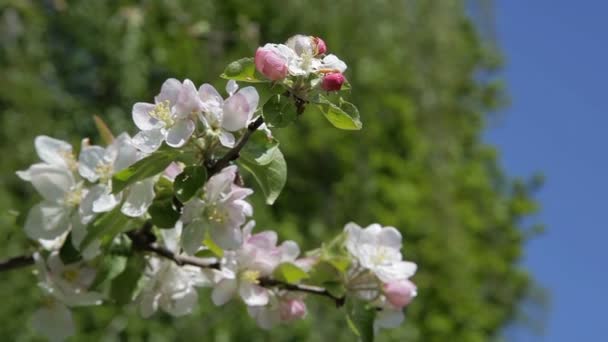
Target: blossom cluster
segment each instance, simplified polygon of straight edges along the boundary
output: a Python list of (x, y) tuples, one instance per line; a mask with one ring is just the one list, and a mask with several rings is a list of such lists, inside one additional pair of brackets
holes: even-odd
[[(240, 163), (233, 160), (240, 157), (257, 181), (272, 177), (275, 188), (268, 190), (268, 182), (259, 182), (265, 193), (280, 192), (283, 185), (275, 180), (285, 177), (285, 162), (271, 131), (262, 122), (266, 118), (257, 88), (253, 86), (240, 87), (233, 78), (228, 80), (225, 99), (210, 83), (197, 88), (191, 80), (167, 79), (152, 103), (138, 102), (132, 107), (132, 119), (139, 130), (132, 138), (127, 132), (110, 138), (105, 146), (92, 145), (87, 138), (82, 141), (78, 153), (70, 143), (46, 136), (38, 136), (33, 144), (41, 161), (16, 174), (32, 185), (43, 199), (28, 212), (24, 228), (26, 235), (43, 247), (34, 256), (40, 287), (45, 295), (44, 305), (33, 315), (33, 326), (52, 340), (62, 340), (75, 331), (69, 308), (80, 306), (98, 305), (103, 302), (136, 303), (142, 316), (148, 318), (159, 310), (176, 317), (192, 313), (198, 302), (198, 288), (209, 287), (213, 304), (220, 306), (234, 299), (246, 304), (248, 314), (264, 329), (303, 318), (307, 315), (306, 296), (318, 295), (330, 298), (339, 306), (349, 301), (364, 301), (366, 310), (374, 313), (376, 328), (398, 326), (403, 319), (403, 309), (416, 295), (416, 287), (410, 280), (416, 271), (416, 264), (401, 259), (402, 236), (397, 229), (374, 224), (364, 229), (350, 222), (334, 241), (331, 254), (325, 246), (303, 254), (295, 241), (279, 241), (277, 232), (270, 230), (254, 233), (253, 207), (246, 199), (255, 192), (242, 184)], [(346, 64), (328, 52), (325, 42), (320, 38), (296, 35), (283, 44), (267, 44), (257, 50), (254, 60), (256, 70), (271, 81), (260, 86), (272, 88), (280, 83), (292, 96), (303, 99), (318, 91), (338, 91), (345, 83)], [(255, 145), (250, 151), (242, 150), (247, 142)], [(109, 259), (112, 267), (103, 268)], [(234, 158), (226, 159), (233, 152)]]

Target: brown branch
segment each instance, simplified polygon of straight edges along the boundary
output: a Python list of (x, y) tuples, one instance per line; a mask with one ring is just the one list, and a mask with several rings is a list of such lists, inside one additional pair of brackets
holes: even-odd
[(345, 297), (338, 297), (331, 294), (327, 289), (320, 287), (302, 284), (292, 284), (284, 282), (269, 278), (261, 278), (260, 281), (260, 286), (265, 287), (276, 287), (287, 290), (292, 291), (307, 293), (321, 296), (329, 298), (335, 302), (336, 307), (340, 307), (344, 305), (345, 301)]
[(34, 264), (34, 259), (32, 255), (23, 255), (21, 256), (14, 257), (1, 261), (0, 262), (0, 272), (5, 271), (13, 270), (14, 269), (26, 267), (30, 266)]
[(248, 125), (247, 130), (235, 146), (227, 152), (224, 156), (208, 167), (209, 175), (212, 175), (220, 171), (230, 163), (238, 158), (240, 152), (247, 142), (251, 136), (264, 122), (263, 117), (260, 115), (256, 120)]

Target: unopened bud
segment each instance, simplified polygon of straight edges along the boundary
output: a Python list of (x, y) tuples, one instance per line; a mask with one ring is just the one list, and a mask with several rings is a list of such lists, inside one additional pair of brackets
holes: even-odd
[(417, 294), (417, 289), (415, 285), (411, 281), (407, 280), (402, 280), (398, 281), (394, 281), (383, 285), (383, 291), (386, 298), (389, 303), (395, 308), (400, 309), (408, 305)]
[(282, 321), (291, 321), (302, 318), (307, 314), (307, 309), (305, 303), (300, 299), (288, 299), (286, 300), (282, 300), (280, 304), (280, 317)]
[(321, 88), (326, 91), (339, 91), (346, 80), (342, 73), (330, 73), (326, 75), (325, 75), (322, 81)]
[(313, 40), (313, 42), (315, 46), (316, 55), (322, 55), (326, 53), (327, 52), (327, 48), (326, 44), (323, 39), (322, 39), (318, 37), (314, 37)]
[(288, 72), (287, 61), (275, 51), (270, 48), (265, 47), (261, 47), (257, 49), (254, 60), (256, 68), (259, 72), (269, 79), (275, 81), (281, 80), (286, 77)]

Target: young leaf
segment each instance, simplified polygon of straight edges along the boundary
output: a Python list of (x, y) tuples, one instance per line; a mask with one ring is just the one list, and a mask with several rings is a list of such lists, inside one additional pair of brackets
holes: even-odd
[(128, 186), (136, 182), (156, 175), (164, 171), (167, 167), (175, 158), (176, 154), (169, 151), (162, 150), (164, 151), (158, 151), (137, 162), (129, 167), (115, 174), (112, 179), (112, 191), (114, 194), (118, 193)]
[(260, 186), (266, 198), (266, 203), (272, 205), (278, 197), (286, 182), (287, 172), (287, 168), (285, 160), (280, 150), (277, 148), (271, 155), (263, 159), (269, 163), (260, 165), (252, 156), (242, 152), (238, 162), (241, 166), (253, 175), (257, 182)]
[(376, 314), (375, 308), (368, 307), (366, 303), (362, 301), (353, 299), (349, 299), (346, 304), (347, 318), (348, 324), (352, 331), (359, 337), (362, 342), (374, 342), (374, 329), (373, 327)]
[(110, 145), (113, 141), (114, 137), (111, 131), (106, 124), (99, 116), (95, 115), (93, 117), (97, 129), (100, 136), (102, 140), (106, 145)]
[(197, 191), (204, 186), (207, 176), (206, 169), (201, 166), (188, 166), (175, 178), (174, 185), (175, 194), (178, 199), (183, 203), (187, 202), (191, 198), (192, 198)]
[(279, 128), (288, 126), (291, 123), (297, 119), (297, 110), (294, 102), (289, 97), (282, 95), (274, 95), (263, 105), (263, 116), (266, 123), (273, 127), (277, 127)]
[(252, 83), (265, 82), (269, 82), (266, 80), (262, 76), (257, 73), (254, 62), (254, 58), (243, 58), (229, 64), (224, 71), (220, 76), (225, 79), (231, 79), (237, 81), (248, 82)]
[(150, 214), (152, 223), (159, 228), (171, 228), (175, 227), (175, 224), (180, 217), (180, 214), (173, 202), (171, 197), (157, 200), (155, 199), (148, 209), (148, 213)]
[(91, 244), (94, 241), (99, 238), (102, 242), (102, 246), (106, 246), (110, 244), (113, 238), (120, 233), (132, 229), (135, 225), (137, 221), (121, 213), (119, 206), (111, 211), (100, 215), (92, 222), (87, 227), (87, 233), (80, 246), (80, 250), (83, 250)]
[(309, 277), (307, 273), (303, 270), (297, 266), (292, 263), (286, 262), (276, 267), (273, 273), (274, 278), (278, 280), (292, 284), (296, 284), (300, 282), (300, 281)]
[(274, 159), (276, 150), (278, 150), (279, 143), (276, 139), (272, 138), (268, 138), (262, 131), (255, 131), (251, 136), (248, 142), (244, 147), (240, 153), (240, 155), (244, 157), (254, 161), (259, 165), (267, 165)]
[(120, 305), (124, 305), (130, 303), (133, 299), (136, 288), (145, 268), (145, 261), (141, 254), (135, 254), (128, 259), (124, 271), (111, 281), (110, 296)]
[(354, 105), (339, 98), (339, 105), (334, 104), (321, 94), (318, 94), (313, 101), (329, 122), (337, 128), (347, 130), (360, 130), (362, 127), (358, 110)]

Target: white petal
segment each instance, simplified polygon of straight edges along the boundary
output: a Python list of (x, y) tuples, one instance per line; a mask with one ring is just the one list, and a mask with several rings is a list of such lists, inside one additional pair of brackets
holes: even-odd
[(232, 250), (238, 249), (242, 243), (242, 233), (239, 227), (231, 227), (219, 226), (213, 225), (209, 231), (212, 239), (217, 245), (223, 249)]
[(387, 266), (375, 268), (375, 272), (379, 279), (386, 283), (397, 280), (401, 280), (410, 278), (416, 273), (417, 267), (416, 263), (404, 261), (399, 261)]
[(107, 191), (106, 186), (102, 185), (98, 185), (89, 189), (89, 190), (84, 197), (81, 202), (79, 208), (79, 212), (81, 219), (81, 223), (87, 224), (94, 218), (96, 214), (93, 210), (93, 203), (101, 196)]
[(99, 146), (85, 146), (81, 151), (79, 157), (78, 169), (81, 176), (92, 182), (96, 182), (99, 178), (97, 171), (97, 167), (104, 162), (103, 157), (104, 157), (105, 149)]
[(199, 220), (196, 220), (185, 226), (182, 234), (181, 243), (184, 250), (187, 254), (194, 255), (200, 248), (204, 239), (205, 233), (205, 226), (203, 222)]
[(247, 282), (242, 282), (239, 287), (239, 293), (244, 302), (248, 305), (253, 306), (262, 306), (268, 304), (269, 298), (268, 290), (257, 285), (252, 284)]
[(396, 228), (392, 227), (384, 227), (381, 231), (377, 236), (377, 240), (379, 244), (387, 247), (395, 249), (400, 250), (402, 245), (402, 237), (400, 233)]
[(222, 130), (220, 133), (219, 138), (221, 145), (230, 148), (234, 147), (235, 142), (235, 138), (234, 135), (226, 131)]
[(174, 106), (175, 112), (177, 117), (184, 117), (188, 116), (193, 113), (200, 112), (203, 108), (203, 104), (200, 98), (196, 88), (190, 79), (186, 79), (183, 83), (178, 96), (177, 101)]
[(221, 194), (226, 191), (229, 191), (233, 183), (236, 176), (236, 166), (230, 166), (223, 169), (217, 174), (209, 178), (205, 186), (205, 197), (208, 201), (213, 202), (219, 200)]
[(139, 102), (135, 103), (132, 109), (132, 117), (135, 124), (140, 130), (148, 130), (157, 129), (162, 127), (162, 123), (148, 114), (155, 109), (155, 105), (154, 104)]
[(342, 61), (336, 56), (332, 54), (328, 54), (330, 55), (325, 56), (322, 61), (322, 67), (326, 69), (330, 69), (339, 71), (339, 72), (343, 73), (347, 68), (346, 64)]
[(294, 261), (298, 257), (300, 253), (300, 249), (296, 242), (290, 240), (288, 241), (284, 241), (279, 248), (281, 249), (282, 255), (281, 260), (282, 262), (289, 261)]
[(161, 300), (161, 306), (164, 311), (174, 316), (182, 316), (191, 313), (198, 301), (198, 297), (197, 293), (193, 288), (189, 288), (187, 291), (177, 294), (171, 296), (170, 300), (164, 300), (164, 296)]
[(51, 240), (60, 236), (65, 232), (70, 229), (71, 223), (69, 213), (61, 206), (54, 205), (53, 203), (43, 202), (31, 208), (26, 219), (25, 226), (25, 231), (28, 236), (34, 240), (41, 239)]
[(30, 169), (31, 182), (38, 192), (48, 201), (57, 203), (63, 201), (66, 194), (72, 187), (74, 184), (74, 179), (70, 171), (62, 167), (42, 164), (35, 164)]
[(70, 310), (62, 304), (58, 302), (54, 302), (47, 306), (43, 307), (37, 310), (33, 315), (31, 323), (34, 330), (38, 333), (48, 338), (52, 342), (57, 342), (62, 341), (75, 334), (75, 327)]
[(93, 202), (92, 211), (95, 213), (99, 213), (111, 211), (113, 209), (119, 204), (122, 198), (122, 193), (115, 195), (111, 194), (109, 190), (102, 194)]
[(226, 85), (225, 91), (231, 96), (237, 91), (239, 87), (236, 81), (232, 80), (229, 80)]
[(165, 139), (165, 137), (161, 130), (162, 129), (155, 129), (151, 130), (141, 131), (134, 136), (132, 142), (135, 147), (141, 151), (147, 153), (151, 153), (157, 150)]
[(158, 103), (166, 101), (169, 101), (170, 104), (173, 105), (177, 102), (177, 98), (180, 91), (182, 87), (182, 83), (178, 80), (173, 78), (170, 78), (165, 81), (161, 87), (161, 91), (155, 98), (155, 102)]
[(223, 99), (217, 91), (212, 85), (205, 83), (199, 88), (198, 93), (200, 98), (205, 105), (205, 107), (217, 107), (223, 105)]
[(188, 140), (194, 131), (195, 125), (193, 121), (188, 119), (178, 121), (173, 127), (171, 127), (168, 131), (166, 139), (167, 144), (172, 147), (180, 147), (184, 145)]
[(402, 311), (394, 310), (382, 310), (376, 314), (376, 318), (374, 322), (374, 327), (375, 333), (381, 328), (395, 328), (402, 324), (404, 320), (404, 315)]
[(212, 292), (212, 301), (216, 306), (220, 306), (228, 302), (233, 297), (236, 292), (237, 288), (237, 281), (234, 279), (223, 279), (215, 286)]
[(245, 128), (248, 122), (257, 108), (259, 101), (259, 95), (254, 87), (249, 86), (241, 89), (235, 94), (226, 100), (224, 104), (223, 110), (222, 127), (229, 131), (236, 131)]
[(132, 165), (138, 160), (139, 154), (132, 142), (132, 139), (125, 133), (124, 133), (115, 138), (114, 143), (117, 144), (117, 154), (114, 160), (114, 172), (118, 172)]
[(120, 211), (127, 216), (132, 217), (139, 217), (145, 214), (149, 206), (151, 205), (155, 195), (153, 187), (154, 185), (154, 180), (149, 179), (135, 183), (131, 186), (129, 193)]
[(158, 306), (158, 300), (159, 294), (153, 291), (149, 290), (144, 290), (139, 298), (139, 307), (140, 313), (143, 318), (148, 318), (152, 316), (157, 310)]
[(64, 141), (56, 139), (46, 136), (38, 136), (35, 140), (35, 148), (37, 153), (41, 160), (45, 162), (53, 165), (67, 167), (66, 158), (66, 154), (72, 154), (72, 146), (68, 143)]
[(55, 239), (46, 240), (44, 239), (38, 239), (38, 241), (43, 248), (49, 251), (57, 251), (62, 247), (69, 232), (66, 231)]

